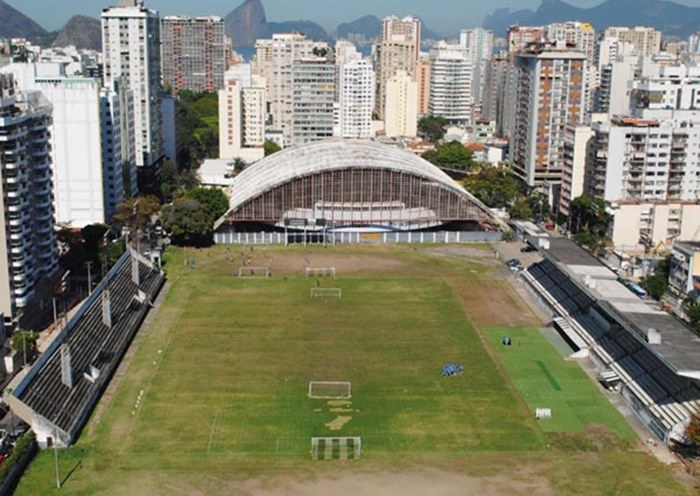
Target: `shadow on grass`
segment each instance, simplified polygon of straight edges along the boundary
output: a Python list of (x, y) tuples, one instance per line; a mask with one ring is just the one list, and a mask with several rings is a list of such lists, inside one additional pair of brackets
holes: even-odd
[(74, 473), (74, 472), (82, 466), (82, 462), (80, 459), (76, 464), (65, 476), (62, 480), (61, 483), (61, 487), (63, 487)]

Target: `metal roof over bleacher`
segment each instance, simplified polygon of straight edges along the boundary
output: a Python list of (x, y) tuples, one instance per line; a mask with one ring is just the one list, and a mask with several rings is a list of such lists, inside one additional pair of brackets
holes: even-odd
[[(566, 238), (552, 238), (549, 244), (550, 248), (544, 252), (547, 257), (560, 266), (613, 317), (629, 330), (673, 370), (679, 375), (700, 380), (700, 337), (692, 329), (676, 318), (658, 308), (658, 303), (638, 297), (620, 282), (616, 273), (574, 242)], [(646, 341), (647, 333), (652, 328), (661, 334), (661, 344), (650, 344)]]

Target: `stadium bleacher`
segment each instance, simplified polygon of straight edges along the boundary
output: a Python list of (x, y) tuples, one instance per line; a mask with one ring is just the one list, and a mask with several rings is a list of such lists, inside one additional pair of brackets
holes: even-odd
[(633, 409), (643, 408), (647, 411), (643, 418), (653, 417), (649, 424), (653, 431), (659, 433), (659, 425), (663, 426), (665, 441), (672, 435), (678, 436), (691, 414), (700, 414), (700, 387), (692, 380), (678, 375), (672, 370), (643, 343), (639, 336), (631, 334), (621, 322), (614, 321), (607, 307), (601, 306), (594, 296), (588, 292), (582, 284), (577, 283), (565, 269), (558, 267), (552, 260), (546, 259), (528, 268), (522, 276), (530, 285), (556, 313), (553, 324), (572, 342), (581, 349), (587, 346), (604, 368), (603, 373), (619, 377), (622, 385), (621, 392), (633, 395), (636, 400), (631, 402)]
[[(20, 417), (26, 417), (31, 411), (31, 418), (22, 418), (36, 430), (49, 429), (55, 432), (37, 432), (37, 437), (41, 443), (42, 436), (58, 438), (63, 444), (70, 444), (82, 427), (94, 405), (107, 384), (143, 320), (164, 281), (162, 272), (134, 251), (128, 251), (116, 264), (79, 311), (12, 393), (10, 404), (19, 403), (19, 408), (13, 408)], [(63, 348), (70, 357), (69, 369), (72, 385), (67, 385), (65, 380), (66, 364), (61, 357)], [(102, 299), (108, 299), (110, 318), (106, 320)]]

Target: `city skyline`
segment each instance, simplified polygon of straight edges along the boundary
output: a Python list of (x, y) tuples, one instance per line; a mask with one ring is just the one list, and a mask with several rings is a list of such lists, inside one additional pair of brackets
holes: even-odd
[[(460, 29), (481, 26), (485, 16), (492, 13), (496, 8), (525, 9), (536, 9), (542, 0), (478, 0), (464, 4), (453, 0), (436, 0), (429, 4), (416, 0), (385, 0), (380, 4), (370, 0), (357, 0), (351, 4), (337, 0), (327, 1), (325, 5), (334, 7), (319, 10), (317, 0), (297, 0), (293, 3), (280, 0), (263, 0), (268, 20), (277, 22), (282, 21), (309, 20), (319, 23), (327, 30), (334, 30), (340, 23), (349, 22), (366, 15), (374, 15), (381, 17), (392, 14), (403, 15), (412, 14), (420, 16), (427, 26), (439, 32), (452, 33)], [(118, 0), (73, 0), (68, 9), (65, 4), (48, 4), (40, 0), (10, 0), (6, 2), (30, 17), (50, 31), (60, 29), (71, 16), (78, 14), (98, 18), (103, 8), (116, 4)], [(221, 0), (201, 0), (195, 4), (181, 0), (146, 0), (147, 7), (160, 11), (160, 15), (217, 15), (224, 16), (241, 4), (243, 0), (228, 2)], [(605, 0), (564, 0), (571, 4), (580, 7), (590, 7), (600, 4)], [(700, 0), (673, 0), (676, 3), (700, 8)]]

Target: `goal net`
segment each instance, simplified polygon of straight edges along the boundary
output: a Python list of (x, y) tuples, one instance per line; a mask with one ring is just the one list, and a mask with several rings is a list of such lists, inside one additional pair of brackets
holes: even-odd
[(311, 298), (335, 298), (342, 299), (342, 289), (338, 288), (324, 288), (316, 287), (311, 289)]
[(329, 277), (335, 279), (336, 277), (336, 271), (335, 267), (318, 268), (306, 267), (306, 278), (314, 278)]
[(351, 382), (334, 382), (314, 381), (310, 381), (308, 387), (308, 397), (312, 399), (328, 399), (332, 400), (351, 399)]
[(271, 268), (267, 267), (240, 267), (238, 271), (238, 277), (243, 278), (270, 278), (272, 274)]
[(311, 440), (311, 454), (313, 460), (355, 460), (361, 457), (362, 448), (361, 437), (313, 437)]

